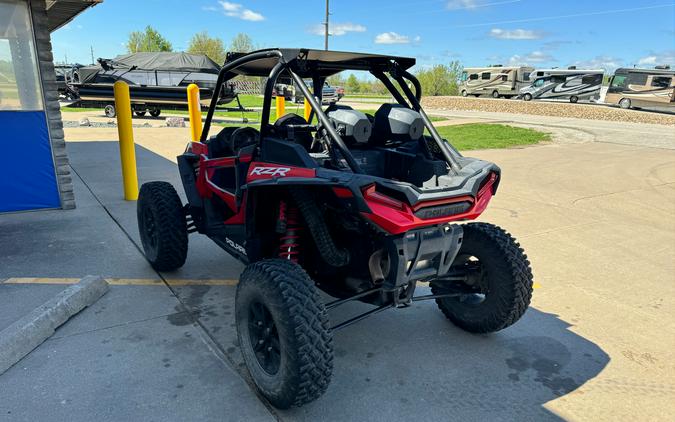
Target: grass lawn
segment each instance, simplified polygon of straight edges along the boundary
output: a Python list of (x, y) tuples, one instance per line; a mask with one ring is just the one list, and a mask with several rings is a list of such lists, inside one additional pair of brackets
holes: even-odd
[(500, 124), (487, 124), (478, 123), (474, 124), (469, 124), (450, 126), (445, 126), (436, 128), (442, 138), (446, 139), (455, 146), (458, 150), (491, 149), (509, 148), (510, 147), (535, 144), (541, 142), (550, 140), (550, 134), (531, 129), (514, 127)]
[[(216, 111), (214, 115), (218, 117), (236, 119), (240, 119), (245, 118), (251, 121), (259, 121), (262, 113), (259, 109), (254, 111)], [(290, 102), (285, 103), (285, 113), (294, 113), (302, 116), (304, 112), (304, 108), (303, 104), (297, 104)], [(61, 110), (67, 112), (98, 112), (103, 113), (103, 108), (75, 107), (62, 107)], [(188, 116), (188, 110), (167, 110), (162, 113), (170, 114), (183, 115)], [(358, 105), (353, 108), (364, 113), (374, 115), (377, 110), (369, 109), (361, 109)], [(270, 120), (272, 122), (276, 120), (275, 113), (276, 107), (272, 105)], [(436, 121), (447, 120), (446, 118), (436, 117), (430, 117), (430, 121)], [(242, 105), (245, 107), (255, 107), (250, 103), (245, 103), (242, 98)], [(206, 116), (207, 113), (204, 107), (201, 115)], [(244, 97), (258, 98), (257, 96), (249, 95)], [(259, 97), (261, 106), (262, 104), (262, 97)], [(228, 104), (233, 107), (237, 104)]]

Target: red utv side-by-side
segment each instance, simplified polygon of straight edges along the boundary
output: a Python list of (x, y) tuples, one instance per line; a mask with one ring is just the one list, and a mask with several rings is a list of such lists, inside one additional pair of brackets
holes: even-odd
[[(177, 160), (187, 200), (185, 206), (172, 186), (164, 181), (143, 184), (138, 201), (138, 225), (146, 257), (156, 270), (169, 271), (182, 266), (186, 258), (189, 232), (201, 232), (246, 265), (237, 288), (235, 314), (240, 347), (250, 375), (260, 392), (276, 407), (300, 406), (319, 397), (328, 387), (333, 367), (332, 333), (366, 317), (390, 308), (406, 308), (418, 300), (434, 299), (448, 319), (468, 332), (485, 333), (500, 330), (516, 322), (529, 306), (532, 290), (532, 275), (528, 259), (514, 238), (497, 226), (485, 223), (459, 223), (474, 219), (483, 212), (500, 184), (500, 169), (493, 163), (463, 156), (440, 136), (420, 106), (421, 86), (408, 71), (415, 59), (380, 55), (300, 49), (268, 49), (245, 54), (231, 53), (219, 74), (216, 91), (237, 75), (267, 77), (260, 130), (249, 127), (226, 127), (209, 137), (216, 104), (212, 100), (200, 142), (191, 142)], [(313, 87), (322, 87), (326, 78), (344, 70), (368, 71), (385, 85), (398, 104), (383, 104), (372, 116), (335, 103), (322, 110), (321, 89), (312, 93), (302, 79), (311, 79)], [(270, 124), (270, 110), (274, 85), (279, 77), (290, 78), (313, 107), (309, 121), (290, 113)], [(348, 320), (330, 324), (328, 311), (353, 299), (374, 305), (371, 310)], [(432, 294), (414, 295), (417, 282), (429, 282)], [(335, 298), (324, 303), (318, 289)]]

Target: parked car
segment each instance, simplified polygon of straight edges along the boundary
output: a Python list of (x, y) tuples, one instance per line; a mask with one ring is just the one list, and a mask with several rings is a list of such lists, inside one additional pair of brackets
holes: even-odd
[[(338, 90), (336, 87), (332, 87), (326, 82), (323, 87), (322, 92), (322, 104), (331, 104), (335, 103), (341, 99), (344, 94), (344, 89), (342, 89), (342, 95), (338, 94)], [(299, 89), (294, 89), (293, 101), (296, 103), (300, 103), (304, 102), (304, 97), (302, 93)], [(311, 81), (306, 81), (306, 85), (313, 91), (313, 85)]]

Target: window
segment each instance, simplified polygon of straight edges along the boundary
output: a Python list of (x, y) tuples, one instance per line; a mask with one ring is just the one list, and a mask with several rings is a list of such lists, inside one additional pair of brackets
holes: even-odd
[(544, 85), (546, 81), (546, 78), (540, 78), (536, 80), (535, 81), (533, 85), (533, 86), (538, 87), (540, 87)]
[(630, 85), (639, 85), (643, 86), (647, 85), (647, 82), (648, 74), (644, 73), (630, 73), (628, 76), (628, 82), (626, 82)]
[(469, 76), (469, 80), (476, 80), (478, 79), (478, 75), (476, 74), (472, 74)]
[(508, 77), (507, 75), (501, 75), (501, 80), (505, 82), (507, 81)]
[(566, 81), (567, 77), (564, 75), (554, 75), (552, 76), (551, 77), (551, 82), (554, 83), (558, 84), (563, 83)]
[(654, 76), (652, 79), (651, 86), (654, 87), (665, 88), (669, 88), (671, 85), (672, 81), (672, 77), (668, 76), (664, 77), (665, 76)]
[(539, 77), (544, 76), (544, 72), (542, 71), (538, 71), (537, 73), (536, 71), (536, 76)]
[(462, 82), (466, 81), (468, 77), (468, 75), (466, 71), (464, 71), (463, 73), (462, 71), (461, 80)]
[(489, 80), (491, 76), (491, 73), (489, 72), (485, 72), (481, 74), (481, 79), (484, 80)]
[(615, 88), (625, 88), (627, 85), (627, 75), (615, 75), (612, 79), (610, 87)]
[(29, 13), (28, 8), (25, 2), (11, 3), (0, 1), (0, 40), (0, 110), (19, 110), (26, 111), (43, 109), (42, 95)]
[(582, 77), (578, 76), (572, 76), (565, 81), (565, 86), (568, 87), (573, 87), (580, 86), (582, 83)]
[(529, 81), (530, 79), (530, 77), (531, 73), (529, 72), (524, 72), (523, 75), (523, 81)]
[(602, 82), (603, 75), (599, 74), (592, 74), (590, 75), (584, 75), (581, 80), (582, 85), (583, 84), (587, 84), (594, 85), (601, 84)]

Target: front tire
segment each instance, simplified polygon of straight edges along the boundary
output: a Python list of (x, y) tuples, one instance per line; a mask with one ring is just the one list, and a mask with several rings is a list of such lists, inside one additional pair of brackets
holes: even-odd
[(532, 95), (530, 93), (526, 93), (525, 95), (524, 93), (523, 100), (526, 101), (531, 101), (532, 99)]
[(620, 100), (619, 105), (622, 109), (630, 109), (631, 107), (631, 100), (627, 98), (624, 98)]
[(186, 218), (181, 200), (173, 186), (166, 182), (151, 182), (141, 185), (137, 206), (137, 216), (139, 233), (146, 258), (156, 271), (171, 271), (179, 268), (185, 263), (188, 247), (188, 236)]
[(467, 91), (466, 90), (462, 90), (461, 92), (461, 96), (463, 97), (467, 97), (468, 95)]
[(161, 109), (157, 108), (150, 110), (149, 113), (152, 117), (156, 117), (160, 116), (161, 112)]
[[(530, 264), (523, 250), (513, 237), (498, 226), (485, 223), (472, 223), (462, 226), (464, 230), (462, 244), (452, 267), (453, 270), (468, 271), (470, 267), (477, 276), (475, 285), (477, 293), (445, 298), (436, 299), (436, 303), (445, 316), (458, 327), (473, 333), (486, 333), (498, 331), (511, 325), (520, 319), (528, 307), (531, 299), (533, 280)], [(443, 282), (431, 282), (432, 294), (442, 294), (447, 291)]]
[(576, 96), (571, 96), (569, 100), (571, 104), (572, 103), (577, 103), (578, 101), (578, 97)]
[(326, 311), (314, 283), (300, 266), (290, 261), (278, 259), (266, 259), (247, 266), (241, 276), (237, 289), (235, 304), (236, 323), (238, 338), (244, 360), (253, 381), (262, 394), (276, 407), (284, 409), (293, 406), (300, 406), (318, 398), (326, 391), (331, 379), (333, 364), (332, 336)]
[(495, 90), (495, 91), (492, 92), (492, 97), (496, 99), (500, 97), (500, 96), (499, 92)]

